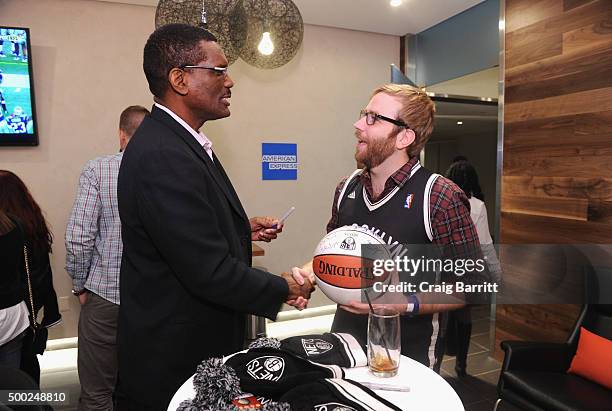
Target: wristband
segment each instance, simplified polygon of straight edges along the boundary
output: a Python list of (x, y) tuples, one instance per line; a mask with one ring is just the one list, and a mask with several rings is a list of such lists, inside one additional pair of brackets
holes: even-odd
[(418, 299), (416, 295), (414, 294), (408, 296), (407, 310), (406, 311), (410, 317), (418, 315), (420, 307)]

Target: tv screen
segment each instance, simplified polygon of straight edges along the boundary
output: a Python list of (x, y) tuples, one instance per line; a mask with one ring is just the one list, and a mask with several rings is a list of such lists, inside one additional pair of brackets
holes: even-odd
[(0, 145), (38, 145), (37, 123), (35, 113), (34, 93), (32, 75), (32, 65), (30, 53), (30, 36), (29, 29), (25, 28), (9, 27), (0, 25)]

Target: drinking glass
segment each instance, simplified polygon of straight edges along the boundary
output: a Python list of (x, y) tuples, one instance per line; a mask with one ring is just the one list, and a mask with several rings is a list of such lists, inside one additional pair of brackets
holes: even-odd
[(398, 370), (401, 353), (400, 318), (398, 312), (382, 307), (376, 307), (369, 313), (368, 326), (368, 363), (370, 371), (376, 376), (381, 377), (392, 377), (396, 375)]

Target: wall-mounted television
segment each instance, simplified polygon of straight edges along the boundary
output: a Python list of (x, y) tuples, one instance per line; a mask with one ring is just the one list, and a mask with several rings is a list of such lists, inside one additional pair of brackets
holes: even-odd
[(28, 28), (11, 27), (0, 25), (0, 145), (5, 146), (23, 145), (28, 146), (38, 145), (37, 122), (35, 112), (35, 105), (30, 42), (30, 33)]

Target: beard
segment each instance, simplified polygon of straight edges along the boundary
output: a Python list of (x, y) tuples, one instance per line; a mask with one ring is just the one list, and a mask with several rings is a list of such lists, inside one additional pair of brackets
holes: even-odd
[[(374, 168), (381, 164), (390, 156), (395, 152), (395, 142), (396, 134), (394, 133), (385, 138), (381, 139), (377, 138), (369, 139), (366, 143), (366, 149), (360, 152), (357, 147), (355, 154), (355, 159), (359, 165), (363, 165), (368, 169)], [(357, 138), (361, 139), (359, 132), (354, 133)]]

